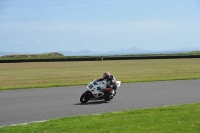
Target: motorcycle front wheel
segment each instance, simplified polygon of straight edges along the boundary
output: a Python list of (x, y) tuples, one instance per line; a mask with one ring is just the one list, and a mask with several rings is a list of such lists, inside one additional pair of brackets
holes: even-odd
[(90, 98), (90, 93), (87, 91), (85, 92), (81, 95), (80, 100), (81, 103), (85, 103), (89, 101), (91, 97)]

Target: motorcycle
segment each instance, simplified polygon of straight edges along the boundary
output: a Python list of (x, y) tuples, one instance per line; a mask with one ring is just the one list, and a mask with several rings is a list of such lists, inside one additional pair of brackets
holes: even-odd
[[(87, 90), (81, 95), (80, 100), (81, 103), (86, 103), (90, 100), (102, 100), (104, 99), (105, 101), (109, 101), (116, 95), (116, 91), (119, 86), (121, 85), (121, 81), (116, 81), (116, 84), (117, 88), (115, 90), (111, 88), (107, 88), (107, 86), (106, 81), (99, 81), (95, 79), (91, 81), (87, 86)], [(113, 87), (113, 85), (110, 85), (110, 87)]]

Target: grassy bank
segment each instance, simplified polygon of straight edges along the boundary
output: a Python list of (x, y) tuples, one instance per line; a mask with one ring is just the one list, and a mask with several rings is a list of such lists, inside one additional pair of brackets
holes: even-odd
[(0, 57), (0, 60), (9, 60), (24, 59), (53, 59), (62, 58), (66, 58), (64, 55), (56, 52), (51, 53), (39, 54), (23, 54), (9, 55), (5, 55)]
[(122, 81), (123, 83), (128, 82), (143, 82), (148, 81), (171, 80), (198, 79), (200, 79), (200, 59), (177, 59), (139, 60), (132, 60), (110, 61), (95, 61), (73, 62), (47, 62), (25, 63), (6, 63), (0, 64), (0, 90), (12, 89), (27, 88), (47, 87), (60, 86), (67, 86), (82, 85), (86, 84), (94, 78), (98, 78), (102, 76), (103, 72), (108, 71), (116, 77), (116, 79)]
[(91, 115), (70, 117), (52, 120), (46, 122), (40, 123), (36, 123), (25, 125), (12, 126), (4, 127), (0, 128), (0, 132), (5, 133), (64, 133), (84, 133), (88, 132), (93, 133), (141, 133), (172, 133), (200, 133), (200, 103), (195, 103), (197, 104), (192, 104), (176, 106), (163, 107), (143, 109), (131, 110), (116, 112), (105, 113), (98, 115)]

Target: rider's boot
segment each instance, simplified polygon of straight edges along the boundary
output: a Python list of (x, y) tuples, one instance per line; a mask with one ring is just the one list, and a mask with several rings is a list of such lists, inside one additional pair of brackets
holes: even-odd
[(110, 93), (110, 94), (109, 98), (112, 99), (113, 99), (113, 93)]

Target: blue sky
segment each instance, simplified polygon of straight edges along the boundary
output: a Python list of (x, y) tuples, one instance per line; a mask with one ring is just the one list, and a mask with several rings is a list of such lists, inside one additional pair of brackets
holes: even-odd
[(5, 52), (21, 52), (38, 53), (62, 51), (78, 51), (83, 50), (102, 51), (104, 52), (114, 50), (127, 49), (132, 47), (136, 47), (145, 50), (157, 50), (178, 49), (186, 47), (195, 47), (200, 50), (200, 0), (94, 0), (41, 0), (0, 0), (0, 51)]

